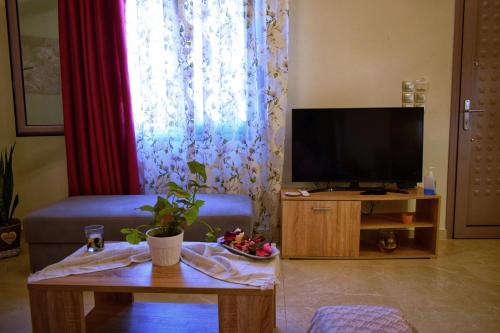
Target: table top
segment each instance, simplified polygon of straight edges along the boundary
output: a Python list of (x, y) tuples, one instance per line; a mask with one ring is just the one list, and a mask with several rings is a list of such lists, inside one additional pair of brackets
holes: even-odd
[(59, 289), (106, 292), (125, 292), (199, 294), (215, 294), (262, 295), (273, 294), (273, 289), (261, 289), (257, 287), (227, 282), (213, 278), (181, 262), (175, 265), (166, 267), (154, 266), (151, 261), (120, 268), (84, 274), (75, 275), (38, 281), (28, 284), (28, 289), (48, 289), (55, 288)]

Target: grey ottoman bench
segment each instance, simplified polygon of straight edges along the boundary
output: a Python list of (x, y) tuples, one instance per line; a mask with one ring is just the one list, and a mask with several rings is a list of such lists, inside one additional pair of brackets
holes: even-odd
[[(151, 220), (151, 214), (137, 210), (136, 208), (148, 204), (155, 204), (157, 195), (114, 195), (112, 196), (79, 196), (71, 197), (29, 214), (23, 221), (26, 238), (29, 248), (31, 270), (36, 271), (60, 260), (73, 252), (78, 248), (85, 244), (84, 226), (95, 224), (104, 225), (105, 229), (104, 237), (106, 241), (124, 241), (124, 237), (120, 232), (121, 228), (138, 226), (142, 224), (148, 224)], [(244, 195), (222, 194), (199, 194), (198, 198), (205, 201), (205, 205), (200, 209), (199, 218), (207, 222), (213, 227), (220, 227), (222, 232), (239, 227), (248, 232), (252, 230), (253, 212), (251, 199)], [(197, 222), (185, 230), (184, 241), (205, 241), (206, 227)]]

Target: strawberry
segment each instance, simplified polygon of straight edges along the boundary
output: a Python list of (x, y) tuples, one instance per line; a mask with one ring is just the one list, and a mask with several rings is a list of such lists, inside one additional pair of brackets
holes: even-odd
[(266, 243), (262, 246), (262, 250), (263, 250), (270, 255), (271, 253), (272, 255), (272, 248), (270, 243)]
[(265, 257), (271, 255), (264, 250), (262, 249), (257, 249), (256, 251), (256, 255), (261, 257)]
[(250, 241), (248, 245), (249, 251), (250, 253), (254, 253), (256, 250), (257, 247), (255, 243), (256, 242)]
[(233, 232), (226, 232), (226, 234), (224, 236), (224, 241), (227, 242), (231, 242), (235, 240), (237, 234)]

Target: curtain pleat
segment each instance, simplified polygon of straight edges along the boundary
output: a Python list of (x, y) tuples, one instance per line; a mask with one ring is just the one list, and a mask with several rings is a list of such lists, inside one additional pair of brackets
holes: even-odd
[(123, 0), (115, 1), (87, 0), (83, 1), (59, 0), (59, 24), (62, 89), (69, 189), (69, 195), (126, 194), (136, 194), (140, 191), (136, 148), (128, 73), (125, 27), (125, 5)]

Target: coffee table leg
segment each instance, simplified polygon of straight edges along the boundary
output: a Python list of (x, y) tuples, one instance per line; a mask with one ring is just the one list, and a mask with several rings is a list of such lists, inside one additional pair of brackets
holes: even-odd
[(219, 324), (219, 332), (229, 332), (233, 333), (240, 332), (255, 332), (272, 332), (275, 325), (275, 316), (276, 312), (274, 295), (262, 296), (230, 295), (218, 295)]
[(131, 305), (134, 301), (133, 293), (124, 293), (102, 292), (94, 292), (94, 296), (95, 306), (108, 305)]
[(85, 321), (83, 301), (83, 296), (81, 291), (60, 291), (39, 289), (39, 290), (29, 289), (33, 333), (58, 333), (62, 332), (75, 333), (85, 333)]

